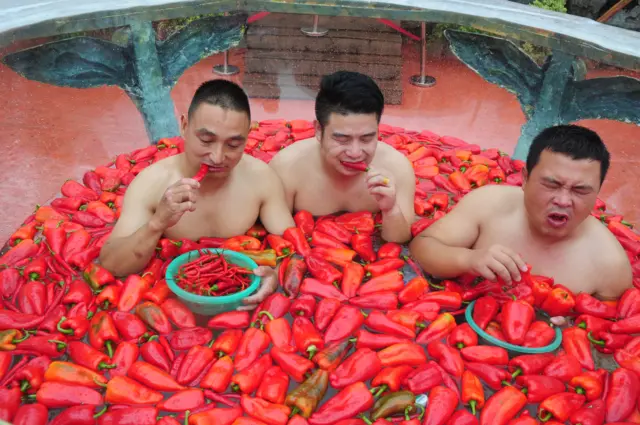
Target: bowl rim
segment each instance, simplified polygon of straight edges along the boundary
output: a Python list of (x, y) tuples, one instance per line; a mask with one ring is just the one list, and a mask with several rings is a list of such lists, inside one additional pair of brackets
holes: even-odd
[(253, 275), (250, 285), (242, 291), (232, 294), (216, 297), (207, 296), (194, 294), (186, 291), (177, 285), (174, 278), (173, 272), (176, 267), (175, 264), (179, 263), (183, 264), (185, 259), (196, 254), (200, 257), (200, 252), (209, 252), (215, 254), (223, 254), (228, 260), (241, 259), (247, 262), (250, 270), (256, 269), (258, 265), (253, 259), (239, 252), (222, 248), (201, 248), (203, 249), (189, 251), (174, 258), (168, 266), (165, 272), (165, 281), (172, 292), (180, 298), (193, 303), (209, 305), (217, 305), (239, 301), (255, 291), (260, 283), (261, 279), (258, 275)]
[(544, 347), (524, 347), (512, 344), (505, 341), (502, 341), (488, 334), (477, 325), (473, 319), (472, 314), (476, 299), (467, 306), (465, 313), (465, 317), (470, 326), (479, 336), (487, 341), (491, 344), (498, 346), (510, 351), (515, 351), (524, 354), (542, 354), (552, 352), (558, 349), (562, 342), (562, 332), (560, 328), (554, 327), (556, 336), (553, 342)]

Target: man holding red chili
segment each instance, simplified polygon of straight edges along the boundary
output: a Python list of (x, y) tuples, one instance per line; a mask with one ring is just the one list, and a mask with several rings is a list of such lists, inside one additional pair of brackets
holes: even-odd
[(595, 295), (603, 299), (615, 299), (632, 285), (632, 272), (627, 255), (613, 234), (595, 218), (590, 215), (609, 166), (610, 156), (603, 142), (595, 132), (580, 126), (564, 125), (546, 129), (535, 138), (528, 155), (522, 187), (490, 185), (472, 191), (461, 200), (452, 211), (425, 230), (412, 241), (410, 248), (413, 255), (427, 273), (444, 278), (470, 273), (495, 281), (498, 277), (507, 283), (520, 281), (522, 272), (526, 271), (525, 262), (532, 265), (534, 274), (547, 276), (576, 293), (583, 292)]
[[(100, 257), (102, 265), (116, 275), (126, 275), (139, 272), (152, 257), (160, 238), (197, 240), (202, 237), (230, 237), (244, 234), (259, 218), (269, 233), (281, 235), (285, 229), (296, 226), (286, 203), (281, 183), (276, 173), (262, 161), (243, 153), (251, 123), (248, 97), (237, 84), (223, 80), (214, 80), (202, 84), (195, 93), (187, 115), (181, 116), (181, 134), (184, 139), (184, 153), (161, 160), (142, 171), (130, 185), (126, 193), (121, 214), (107, 243), (103, 246)], [(257, 293), (244, 300), (248, 308), (253, 308), (276, 289), (278, 284), (275, 271), (269, 267), (259, 267), (254, 273), (262, 277), (262, 284)], [(208, 165), (208, 171), (202, 180), (194, 179), (203, 164)]]
[(290, 145), (275, 156), (270, 164), (282, 179), (289, 208), (293, 210), (305, 210), (316, 216), (345, 211), (369, 211), (382, 213), (382, 238), (387, 241), (400, 243), (408, 241), (411, 236), (410, 227), (414, 218), (415, 177), (412, 166), (408, 159), (392, 147), (378, 140), (378, 127), (384, 106), (384, 98), (377, 84), (368, 76), (354, 72), (340, 71), (323, 77), (315, 105), (316, 119), (315, 124), (316, 138), (304, 140)]

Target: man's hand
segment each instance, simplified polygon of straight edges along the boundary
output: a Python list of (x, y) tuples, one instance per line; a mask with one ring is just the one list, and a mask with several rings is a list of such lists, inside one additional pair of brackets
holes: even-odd
[(367, 187), (370, 193), (377, 202), (379, 207), (382, 212), (386, 212), (392, 210), (396, 205), (396, 188), (395, 183), (392, 178), (384, 175), (382, 170), (370, 169), (367, 175)]
[(175, 225), (187, 211), (195, 211), (195, 207), (197, 195), (196, 191), (200, 188), (200, 183), (193, 179), (189, 178), (183, 178), (172, 185), (166, 190), (150, 222), (153, 228), (163, 231)]
[(238, 307), (238, 310), (242, 311), (247, 310), (253, 310), (270, 295), (277, 290), (278, 284), (276, 271), (272, 268), (267, 266), (260, 266), (254, 270), (254, 274), (262, 278), (260, 286), (257, 292), (253, 295), (248, 297), (243, 300), (244, 306)]
[(494, 245), (487, 249), (472, 250), (469, 259), (469, 271), (470, 273), (479, 275), (490, 281), (496, 282), (499, 276), (505, 283), (509, 284), (513, 281), (520, 281), (522, 272), (528, 271), (526, 265), (520, 256), (504, 246), (498, 245)]

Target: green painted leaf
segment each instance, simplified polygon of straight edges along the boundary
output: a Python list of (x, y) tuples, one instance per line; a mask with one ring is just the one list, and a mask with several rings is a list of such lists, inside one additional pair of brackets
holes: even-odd
[(531, 117), (534, 106), (537, 100), (543, 77), (542, 69), (525, 53), (509, 40), (486, 35), (450, 30), (446, 30), (445, 35), (449, 41), (453, 53), (465, 64), (489, 82), (497, 85), (516, 95), (526, 116)]
[(165, 85), (169, 86), (173, 85), (186, 69), (203, 59), (211, 55), (225, 51), (239, 44), (243, 37), (247, 14), (238, 14), (237, 15), (208, 17), (191, 22), (182, 29), (158, 45), (158, 54), (163, 74), (163, 80)]
[(126, 48), (104, 40), (84, 36), (66, 39), (44, 44), (6, 55), (3, 59), (4, 63), (18, 73), (28, 79), (63, 87), (84, 88), (89, 88), (107, 85), (116, 85), (126, 89), (131, 88), (135, 81), (130, 54)]
[(583, 119), (608, 119), (628, 122), (640, 125), (640, 79), (623, 76), (595, 78), (580, 81), (572, 81), (566, 88), (561, 115), (564, 122), (571, 122)]

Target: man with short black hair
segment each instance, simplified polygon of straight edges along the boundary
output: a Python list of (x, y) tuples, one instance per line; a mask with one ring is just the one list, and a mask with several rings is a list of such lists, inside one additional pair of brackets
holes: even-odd
[[(184, 153), (161, 160), (145, 169), (136, 177), (127, 190), (121, 214), (107, 243), (103, 246), (100, 258), (103, 266), (119, 276), (139, 272), (150, 260), (161, 237), (196, 240), (202, 237), (230, 237), (244, 234), (259, 218), (269, 233), (282, 234), (286, 228), (296, 226), (285, 201), (282, 185), (276, 173), (264, 162), (243, 153), (251, 123), (248, 97), (237, 84), (223, 80), (213, 80), (203, 84), (197, 89), (186, 116), (181, 117), (181, 134), (184, 139)], [(278, 287), (274, 270), (268, 267), (259, 267), (255, 273), (263, 277), (261, 288), (256, 294), (244, 301), (252, 308)], [(201, 183), (193, 179), (203, 163), (210, 167)]]
[(382, 239), (394, 242), (407, 242), (411, 236), (410, 229), (414, 216), (415, 178), (411, 164), (405, 156), (387, 144), (378, 141), (378, 127), (384, 106), (384, 98), (377, 84), (368, 76), (354, 72), (341, 71), (323, 77), (315, 105), (316, 119), (315, 123), (316, 137), (292, 144), (277, 154), (270, 164), (282, 179), (288, 204), (291, 210), (306, 210), (315, 215), (323, 215), (346, 211), (369, 211), (382, 213)]
[(508, 283), (520, 280), (522, 271), (526, 270), (525, 262), (531, 265), (535, 274), (548, 276), (573, 291), (594, 294), (603, 299), (615, 299), (632, 285), (632, 272), (626, 252), (607, 228), (590, 215), (609, 166), (609, 153), (600, 137), (591, 130), (576, 125), (563, 125), (546, 129), (535, 138), (529, 152), (522, 187), (490, 185), (474, 190), (460, 200), (453, 210), (416, 237), (410, 245), (412, 254), (428, 274), (443, 278), (453, 277), (466, 273), (475, 274), (494, 281), (499, 277)]

